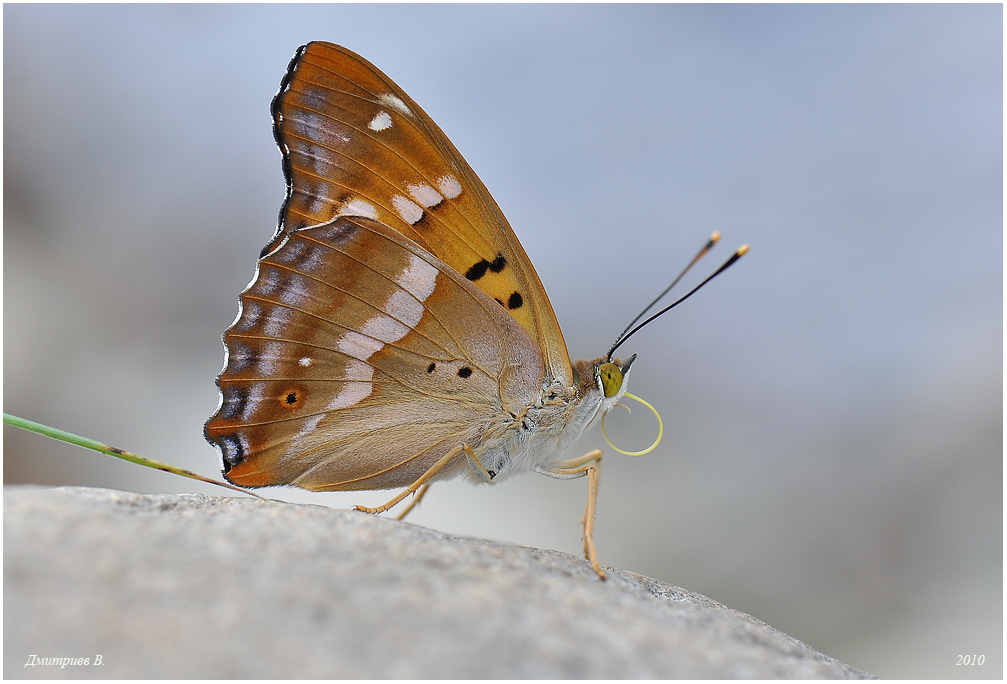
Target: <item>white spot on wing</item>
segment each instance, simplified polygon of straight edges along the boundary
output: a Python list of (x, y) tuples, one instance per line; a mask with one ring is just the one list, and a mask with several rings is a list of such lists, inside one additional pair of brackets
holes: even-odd
[(355, 359), (351, 359), (347, 361), (344, 371), (344, 379), (349, 380), (369, 382), (372, 379), (374, 370), (372, 366), (365, 362)]
[(274, 270), (269, 270), (264, 272), (259, 289), (259, 294), (266, 296), (270, 295), (275, 292), (280, 282), (280, 276), (278, 272)]
[(303, 304), (311, 299), (311, 294), (307, 286), (308, 280), (302, 276), (298, 275), (291, 275), (288, 279), (286, 286), (279, 294), (280, 301), (289, 306), (296, 308)]
[(375, 115), (368, 125), (368, 128), (375, 131), (382, 131), (392, 127), (392, 120), (390, 115), (386, 112), (382, 110)]
[(437, 269), (427, 262), (414, 254), (409, 254), (410, 263), (398, 277), (396, 282), (404, 289), (412, 294), (421, 302), (425, 301), (433, 291), (436, 283)]
[(407, 185), (407, 190), (414, 200), (423, 206), (429, 208), (437, 205), (444, 200), (444, 197), (435, 189), (424, 183)]
[(391, 93), (379, 95), (379, 100), (394, 109), (406, 115), (413, 116), (413, 114), (406, 104), (398, 97)]
[(299, 262), (302, 258), (308, 246), (306, 242), (301, 239), (291, 238), (286, 241), (273, 253), (272, 258), (281, 263), (286, 264), (293, 264)]
[(403, 220), (412, 225), (421, 219), (423, 215), (423, 209), (413, 201), (400, 195), (396, 195), (391, 198), (392, 205)]
[(423, 304), (407, 291), (402, 289), (396, 289), (385, 304), (383, 310), (410, 328), (414, 327), (418, 324), (422, 317), (424, 309)]
[(371, 393), (372, 387), (372, 383), (368, 382), (347, 382), (329, 404), (326, 410), (334, 410), (346, 408), (355, 404), (366, 398)]
[(364, 323), (359, 330), (364, 334), (386, 343), (392, 343), (401, 339), (409, 332), (410, 328), (397, 320), (388, 316), (381, 314), (377, 314)]
[(438, 187), (443, 195), (449, 199), (453, 199), (462, 193), (462, 186), (456, 178), (449, 174), (439, 177), (437, 180)]
[(264, 383), (254, 383), (245, 404), (245, 409), (242, 414), (242, 420), (247, 421), (256, 413), (258, 406), (262, 403), (264, 396)]
[(342, 205), (338, 213), (341, 216), (359, 216), (377, 220), (378, 216), (377, 210), (373, 205), (366, 201), (361, 199), (351, 199)]
[(258, 325), (262, 312), (261, 306), (256, 302), (249, 302), (242, 304), (238, 318), (232, 326), (235, 332), (247, 332), (253, 329)]
[(357, 359), (365, 361), (384, 346), (382, 341), (366, 336), (354, 331), (348, 331), (337, 340), (336, 347), (339, 351)]
[(355, 331), (348, 331), (336, 340), (336, 349), (362, 362), (366, 361), (386, 345), (395, 343), (407, 335), (422, 319), (424, 308), (422, 303), (433, 291), (436, 283), (437, 269), (414, 254), (409, 254), (409, 263), (397, 277), (396, 282), (401, 289), (394, 289), (381, 308), (384, 313), (378, 313), (367, 320)]
[[(302, 438), (313, 432), (324, 416), (324, 414), (317, 414), (307, 419), (295, 438), (292, 441), (292, 445), (296, 445), (299, 441)], [(293, 447), (290, 448), (287, 453), (291, 453)]]
[(260, 374), (267, 377), (275, 375), (279, 367), (283, 360), (283, 343), (277, 342), (270, 342), (264, 345), (262, 353), (258, 356), (258, 369)]
[(315, 197), (310, 201), (307, 212), (311, 215), (319, 215), (328, 207), (328, 200), (323, 198)]
[(299, 359), (298, 364), (304, 367), (309, 367), (312, 363), (312, 359), (309, 357), (301, 357), (303, 358)]
[(325, 254), (322, 248), (315, 244), (310, 244), (306, 252), (298, 265), (301, 271), (311, 272), (321, 267), (324, 263)]
[(232, 339), (225, 347), (225, 369), (228, 368), (229, 364), (233, 363), (232, 370), (235, 372), (243, 371), (247, 369), (254, 358), (248, 345), (236, 339)]
[(271, 310), (268, 314), (264, 326), (264, 334), (270, 337), (279, 337), (289, 321), (291, 310), (285, 308), (277, 307)]
[[(295, 118), (291, 120), (290, 125), (300, 136), (315, 140), (325, 145), (337, 142), (350, 143), (350, 137), (335, 127), (339, 125), (329, 117), (309, 110), (301, 110)], [(309, 132), (303, 129), (310, 129)]]
[(352, 358), (347, 364), (344, 373), (347, 381), (326, 408), (330, 410), (334, 410), (349, 407), (366, 398), (371, 393), (372, 387), (373, 368), (369, 364)]

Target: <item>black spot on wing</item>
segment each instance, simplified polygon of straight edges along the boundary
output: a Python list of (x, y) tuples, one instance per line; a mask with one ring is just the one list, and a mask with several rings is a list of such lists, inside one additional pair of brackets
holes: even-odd
[(475, 264), (466, 271), (465, 276), (468, 280), (473, 281), (481, 279), (485, 274), (490, 264), (485, 260), (481, 260)]
[(279, 400), (284, 409), (297, 409), (304, 404), (305, 392), (302, 388), (296, 387), (289, 387), (280, 393)]
[(506, 265), (506, 260), (502, 254), (498, 253), (497, 257), (491, 262), (484, 259), (476, 263), (466, 271), (465, 275), (468, 280), (473, 281), (481, 279), (489, 271), (494, 273), (498, 273), (502, 271)]
[(464, 379), (470, 377), (472, 374), (472, 369), (468, 367), (464, 367), (458, 370), (458, 376)]
[(507, 303), (507, 308), (512, 310), (520, 308), (523, 304), (523, 298), (520, 293), (515, 291), (510, 296)]
[(427, 371), (428, 373), (432, 373), (435, 369), (437, 364), (433, 363), (432, 363), (428, 366)]

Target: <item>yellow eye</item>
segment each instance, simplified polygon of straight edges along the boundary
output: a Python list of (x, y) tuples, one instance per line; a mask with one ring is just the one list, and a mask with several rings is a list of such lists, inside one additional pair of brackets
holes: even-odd
[(598, 369), (598, 377), (600, 378), (603, 390), (606, 397), (612, 397), (616, 395), (622, 387), (623, 379), (623, 375), (620, 369), (614, 363), (603, 363)]

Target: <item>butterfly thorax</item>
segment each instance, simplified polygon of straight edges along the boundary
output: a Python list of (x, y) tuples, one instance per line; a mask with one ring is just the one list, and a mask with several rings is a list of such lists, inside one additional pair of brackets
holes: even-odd
[[(495, 422), (485, 430), (483, 439), (473, 447), (480, 464), (493, 474), (493, 482), (557, 462), (580, 436), (599, 412), (605, 413), (617, 403), (625, 391), (625, 381), (615, 396), (607, 397), (599, 377), (598, 368), (608, 360), (604, 357), (593, 360), (580, 360), (572, 363), (575, 385), (565, 386), (555, 381), (544, 383), (538, 400), (519, 414)], [(481, 480), (460, 461), (453, 474), (465, 473), (475, 480)], [(621, 367), (623, 362), (615, 361)]]

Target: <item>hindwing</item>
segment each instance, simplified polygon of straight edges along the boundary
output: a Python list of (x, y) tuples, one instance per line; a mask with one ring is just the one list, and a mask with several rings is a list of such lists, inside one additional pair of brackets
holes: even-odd
[(255, 279), (241, 296), (240, 315), (224, 335), (228, 358), (218, 382), (222, 403), (205, 428), (207, 438), (221, 449), (227, 479), (246, 487), (287, 484), (318, 490), (389, 488), (411, 484), (442, 456), (464, 442), (476, 447), (491, 421), (508, 419), (536, 400), (546, 371), (535, 341), (500, 305), (452, 268), (397, 231), (376, 220), (349, 216), (287, 234), (259, 262)]

